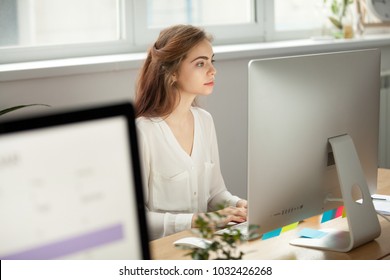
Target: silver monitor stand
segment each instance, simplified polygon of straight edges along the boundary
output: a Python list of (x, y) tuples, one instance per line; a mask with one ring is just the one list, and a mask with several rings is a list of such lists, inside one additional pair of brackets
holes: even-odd
[[(321, 238), (299, 238), (289, 242), (292, 245), (343, 252), (347, 252), (376, 238), (380, 235), (381, 229), (368, 187), (352, 138), (348, 135), (343, 135), (328, 139), (333, 151), (341, 190), (342, 198), (346, 212), (346, 217), (348, 221), (349, 231), (330, 229), (320, 230), (327, 232), (327, 235)], [(351, 193), (359, 191), (362, 199), (357, 201)]]

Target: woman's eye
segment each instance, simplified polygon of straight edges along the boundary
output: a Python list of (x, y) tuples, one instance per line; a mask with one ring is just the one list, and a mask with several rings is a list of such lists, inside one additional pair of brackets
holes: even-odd
[(195, 65), (198, 67), (203, 67), (204, 66), (204, 62), (199, 62)]

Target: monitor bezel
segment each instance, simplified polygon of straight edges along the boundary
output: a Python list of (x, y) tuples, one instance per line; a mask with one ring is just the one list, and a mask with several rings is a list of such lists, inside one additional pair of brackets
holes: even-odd
[[(255, 89), (253, 88), (252, 83), (256, 77), (252, 76), (251, 69), (256, 63), (285, 60), (286, 61), (304, 57), (305, 58), (314, 58), (322, 56), (326, 57), (334, 55), (340, 55), (340, 57), (345, 54), (359, 55), (365, 53), (370, 53), (371, 57), (374, 61), (376, 69), (374, 69), (373, 74), (378, 76), (377, 77), (374, 85), (378, 87), (377, 97), (379, 101), (380, 73), (380, 50), (376, 49), (365, 49), (361, 50), (354, 50), (330, 52), (323, 53), (305, 54), (285, 56), (257, 59), (251, 60), (248, 65), (248, 117), (251, 118), (252, 102), (251, 95)], [(255, 200), (253, 191), (252, 193), (250, 189), (255, 187), (251, 185), (251, 164), (250, 160), (251, 152), (251, 126), (250, 119), (248, 119), (248, 187), (248, 220), (250, 224), (258, 225), (259, 224), (253, 221), (253, 209), (258, 207), (251, 207), (251, 201)], [(331, 208), (321, 208), (314, 214), (318, 215), (325, 211), (343, 204), (335, 200), (327, 205)], [(260, 224), (259, 233), (265, 233), (272, 230), (272, 229), (262, 229)], [(310, 217), (303, 217), (305, 218), (295, 220), (290, 222), (296, 222), (305, 219)], [(283, 171), (280, 171), (280, 176), (283, 176)], [(376, 190), (370, 188), (371, 193)], [(330, 138), (338, 135), (329, 135)], [(329, 152), (330, 146), (328, 143), (328, 152)], [(279, 168), (277, 165), (272, 168)], [(280, 226), (281, 227), (289, 224), (285, 224)], [(379, 110), (379, 103), (378, 101), (378, 112)], [(377, 125), (379, 129), (379, 120)], [(273, 229), (277, 229), (279, 227), (274, 227)], [(334, 176), (338, 176), (336, 172)], [(262, 203), (258, 201), (256, 204)], [(317, 66), (321, 68), (321, 65)], [(378, 114), (378, 120), (379, 118), (379, 112)], [(341, 194), (339, 198), (341, 199)]]
[(129, 102), (120, 102), (116, 103), (106, 104), (84, 107), (58, 112), (19, 119), (3, 121), (0, 121), (0, 136), (20, 132), (52, 127), (96, 120), (119, 116), (126, 118), (129, 145), (131, 153), (130, 158), (132, 162), (131, 165), (133, 168), (133, 182), (135, 189), (136, 207), (140, 240), (141, 244), (141, 253), (144, 260), (151, 259), (149, 244), (149, 237), (145, 209), (143, 187), (138, 146), (137, 131), (135, 121), (135, 114), (133, 105)]

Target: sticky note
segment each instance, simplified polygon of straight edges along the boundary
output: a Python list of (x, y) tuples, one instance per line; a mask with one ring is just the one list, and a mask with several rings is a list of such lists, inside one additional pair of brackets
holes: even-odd
[(345, 206), (341, 206), (335, 209), (329, 210), (323, 213), (321, 221), (321, 223), (323, 223), (336, 218), (341, 217), (345, 218), (346, 216)]
[(344, 210), (344, 206), (341, 206), (336, 209), (335, 218), (343, 216)]
[(280, 235), (280, 234), (282, 230), (282, 228), (278, 228), (278, 229), (268, 232), (264, 234), (263, 233), (262, 240), (264, 240), (275, 237), (279, 235)]
[(308, 238), (321, 238), (328, 234), (327, 233), (322, 231), (317, 230), (308, 228), (305, 228), (300, 231), (299, 231), (298, 235), (301, 237)]
[(334, 218), (336, 213), (336, 209), (332, 209), (332, 210), (325, 211), (322, 216), (321, 223), (323, 223), (333, 219)]
[(283, 227), (281, 231), (282, 233), (293, 229), (297, 227), (299, 223), (300, 222), (297, 222), (293, 223), (289, 225)]
[(345, 218), (346, 216), (346, 212), (345, 207), (343, 207), (342, 218)]

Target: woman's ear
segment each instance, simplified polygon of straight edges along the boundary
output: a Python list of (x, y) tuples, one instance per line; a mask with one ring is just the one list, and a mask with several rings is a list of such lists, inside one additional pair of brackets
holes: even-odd
[(176, 74), (172, 74), (170, 77), (169, 82), (170, 86), (174, 86), (177, 80), (177, 75)]
[(171, 80), (171, 84), (174, 85), (176, 84), (178, 77), (178, 76), (175, 72), (173, 75), (172, 73)]

